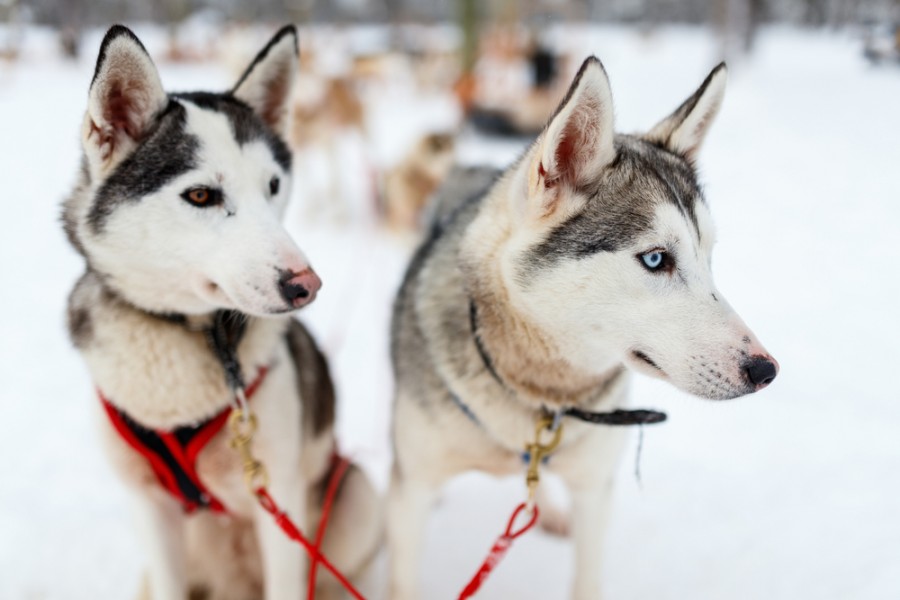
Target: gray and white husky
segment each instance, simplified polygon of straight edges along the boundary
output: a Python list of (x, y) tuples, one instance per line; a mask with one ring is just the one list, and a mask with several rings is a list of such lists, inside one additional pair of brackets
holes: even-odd
[[(388, 506), (391, 599), (416, 598), (416, 576), (424, 523), (437, 490), (449, 477), (471, 468), (497, 474), (522, 473), (522, 450), (534, 437), (537, 418), (573, 407), (591, 411), (609, 411), (625, 405), (629, 369), (668, 381), (682, 390), (710, 399), (727, 399), (758, 391), (773, 381), (779, 367), (714, 286), (710, 265), (715, 233), (694, 165), (699, 147), (722, 101), (726, 77), (724, 64), (714, 69), (698, 90), (672, 114), (643, 135), (616, 135), (613, 126), (613, 103), (608, 79), (600, 62), (592, 56), (583, 64), (567, 95), (535, 143), (483, 193), (469, 199), (438, 226), (413, 259), (394, 306), (392, 353), (397, 387), (393, 429), (395, 456)], [(581, 600), (600, 597), (599, 576), (614, 468), (626, 431), (563, 417), (563, 441), (545, 467), (560, 476), (571, 492), (576, 563), (573, 596)], [(538, 503), (545, 526), (557, 531), (569, 530), (568, 516), (549, 506), (539, 492)]]
[[(302, 526), (316, 513), (334, 449), (333, 424), (333, 389), (324, 358), (305, 329), (288, 314), (312, 301), (321, 283), (303, 254), (279, 222), (291, 192), (291, 153), (282, 139), (288, 127), (289, 92), (297, 66), (296, 30), (285, 26), (261, 51), (230, 92), (166, 94), (152, 59), (130, 29), (115, 25), (102, 42), (81, 131), (84, 154), (78, 184), (63, 209), (64, 226), (73, 245), (85, 258), (86, 270), (70, 295), (69, 315), (70, 336), (87, 363), (94, 383), (110, 404), (144, 429), (164, 433), (207, 421), (227, 408), (233, 398), (219, 361), (208, 346), (204, 332), (213, 314), (224, 309), (241, 313), (247, 324), (236, 355), (248, 379), (267, 367), (267, 374), (249, 402), (259, 421), (253, 449), (269, 470), (271, 495)], [(157, 599), (184, 599), (202, 589), (208, 598), (301, 598), (307, 567), (302, 549), (287, 539), (245, 488), (240, 460), (228, 443), (228, 430), (221, 430), (200, 452), (195, 466), (201, 483), (227, 508), (227, 518), (204, 511), (187, 517), (178, 501), (164, 490), (147, 460), (125, 442), (97, 405), (105, 447), (119, 475), (132, 490), (135, 517), (149, 566), (144, 595)], [(357, 573), (377, 549), (380, 525), (379, 503), (363, 473), (354, 467), (343, 481), (323, 550), (347, 574)]]

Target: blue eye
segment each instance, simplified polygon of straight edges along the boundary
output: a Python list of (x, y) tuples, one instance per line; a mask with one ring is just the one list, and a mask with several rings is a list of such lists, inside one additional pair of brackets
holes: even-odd
[(648, 270), (653, 271), (659, 270), (664, 265), (666, 254), (665, 252), (658, 250), (654, 250), (640, 255), (641, 260), (643, 264)]

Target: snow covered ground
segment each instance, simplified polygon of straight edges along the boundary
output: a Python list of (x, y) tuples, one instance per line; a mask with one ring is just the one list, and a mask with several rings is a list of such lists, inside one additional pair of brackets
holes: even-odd
[[(670, 422), (645, 430), (641, 484), (633, 478), (636, 435), (621, 468), (604, 572), (607, 597), (615, 600), (900, 599), (900, 399), (896, 371), (900, 271), (895, 260), (900, 220), (900, 70), (869, 68), (853, 36), (775, 29), (764, 31), (755, 54), (732, 68), (726, 102), (699, 161), (720, 231), (715, 264), (717, 284), (783, 366), (777, 382), (759, 395), (723, 404), (692, 399), (658, 382), (635, 379), (634, 404), (667, 410)], [(6, 215), (0, 222), (0, 405), (4, 409), (0, 435), (0, 599), (120, 599), (135, 595), (142, 560), (127, 518), (125, 494), (100, 454), (89, 415), (95, 399), (84, 367), (65, 337), (64, 297), (83, 266), (57, 223), (58, 204), (71, 185), (78, 160), (78, 131), (98, 37), (88, 42), (85, 60), (75, 66), (52, 59), (52, 38), (31, 31), (28, 51), (17, 65), (0, 64), (0, 198)], [(344, 225), (304, 221), (301, 206), (289, 213), (289, 225), (326, 284), (318, 301), (303, 315), (330, 353), (342, 400), (338, 422), (343, 445), (383, 486), (390, 457), (387, 436), (391, 384), (386, 350), (388, 305), (405, 263), (408, 246), (364, 224)], [(644, 129), (674, 108), (717, 61), (715, 39), (704, 30), (675, 28), (647, 36), (624, 28), (567, 31), (566, 43), (601, 57), (613, 82), (619, 130)], [(471, 475), (452, 482), (432, 516), (424, 556), (424, 599), (453, 598), (475, 568), (523, 491), (521, 482)], [(521, 540), (481, 593), (482, 598), (565, 598), (570, 580), (572, 553), (569, 542), (533, 532)], [(441, 101), (412, 103), (400, 93), (382, 97), (377, 110), (401, 131), (422, 123)], [(226, 69), (163, 65), (163, 81), (172, 89), (230, 85)], [(465, 138), (459, 159), (507, 162), (519, 149)], [(384, 558), (370, 583), (371, 598), (383, 598)]]

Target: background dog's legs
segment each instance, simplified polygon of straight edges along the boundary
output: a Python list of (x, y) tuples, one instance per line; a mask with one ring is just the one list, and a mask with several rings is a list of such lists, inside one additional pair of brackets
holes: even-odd
[(389, 556), (389, 600), (411, 600), (418, 597), (417, 586), (419, 564), (426, 521), (437, 492), (437, 487), (423, 481), (400, 475), (396, 464), (393, 470), (388, 499), (387, 539)]
[[(306, 587), (307, 562), (305, 558), (305, 552), (299, 544), (289, 539), (275, 523), (272, 516), (257, 506), (256, 527), (261, 553), (265, 596), (265, 600), (294, 600), (305, 597)], [(269, 491), (273, 498), (304, 534), (309, 534), (305, 521), (306, 513), (305, 482), (273, 471)], [(289, 481), (291, 485), (278, 485), (279, 482)]]
[(172, 497), (161, 497), (141, 489), (132, 497), (132, 510), (139, 537), (146, 552), (148, 567), (149, 598), (153, 600), (183, 600), (187, 599), (186, 552), (183, 509)]

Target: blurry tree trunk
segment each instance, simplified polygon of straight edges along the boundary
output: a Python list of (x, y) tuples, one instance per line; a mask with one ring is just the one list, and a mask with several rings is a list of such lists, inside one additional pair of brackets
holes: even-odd
[(15, 60), (19, 55), (23, 34), (19, 4), (18, 0), (0, 0), (0, 20), (5, 26), (5, 32), (0, 39), (0, 58), (8, 60)]
[(743, 51), (748, 54), (753, 50), (754, 44), (760, 25), (764, 22), (767, 17), (767, 13), (766, 0), (747, 0), (748, 4), (747, 17), (744, 28), (742, 32), (742, 39)]
[(312, 0), (284, 0), (284, 5), (287, 17), (291, 22), (299, 24), (307, 24), (311, 19), (315, 2)]
[(82, 29), (82, 22), (84, 10), (83, 0), (69, 0), (61, 5), (59, 12), (59, 40), (62, 53), (65, 57), (73, 60), (78, 58)]
[(827, 21), (827, 0), (806, 0), (805, 4), (804, 21), (805, 23), (816, 26), (823, 26)]
[(477, 58), (479, 40), (478, 13), (477, 0), (458, 0), (458, 15), (460, 28), (463, 34), (463, 38), (460, 57), (461, 61), (461, 75), (454, 87), (454, 91), (464, 113), (468, 114), (474, 100), (476, 81), (474, 70)]
[(765, 18), (766, 12), (766, 0), (714, 0), (712, 8), (712, 20), (719, 34), (721, 55), (724, 60), (736, 60), (752, 51), (755, 38), (758, 28)]
[(176, 62), (184, 59), (179, 40), (179, 32), (182, 22), (189, 16), (190, 12), (189, 0), (162, 0), (163, 13), (167, 24), (169, 41), (167, 54), (169, 59)]
[(467, 74), (472, 72), (477, 58), (478, 36), (478, 25), (477, 4), (476, 0), (458, 0), (458, 5), (460, 28), (463, 34), (463, 41), (461, 51), (462, 71)]

